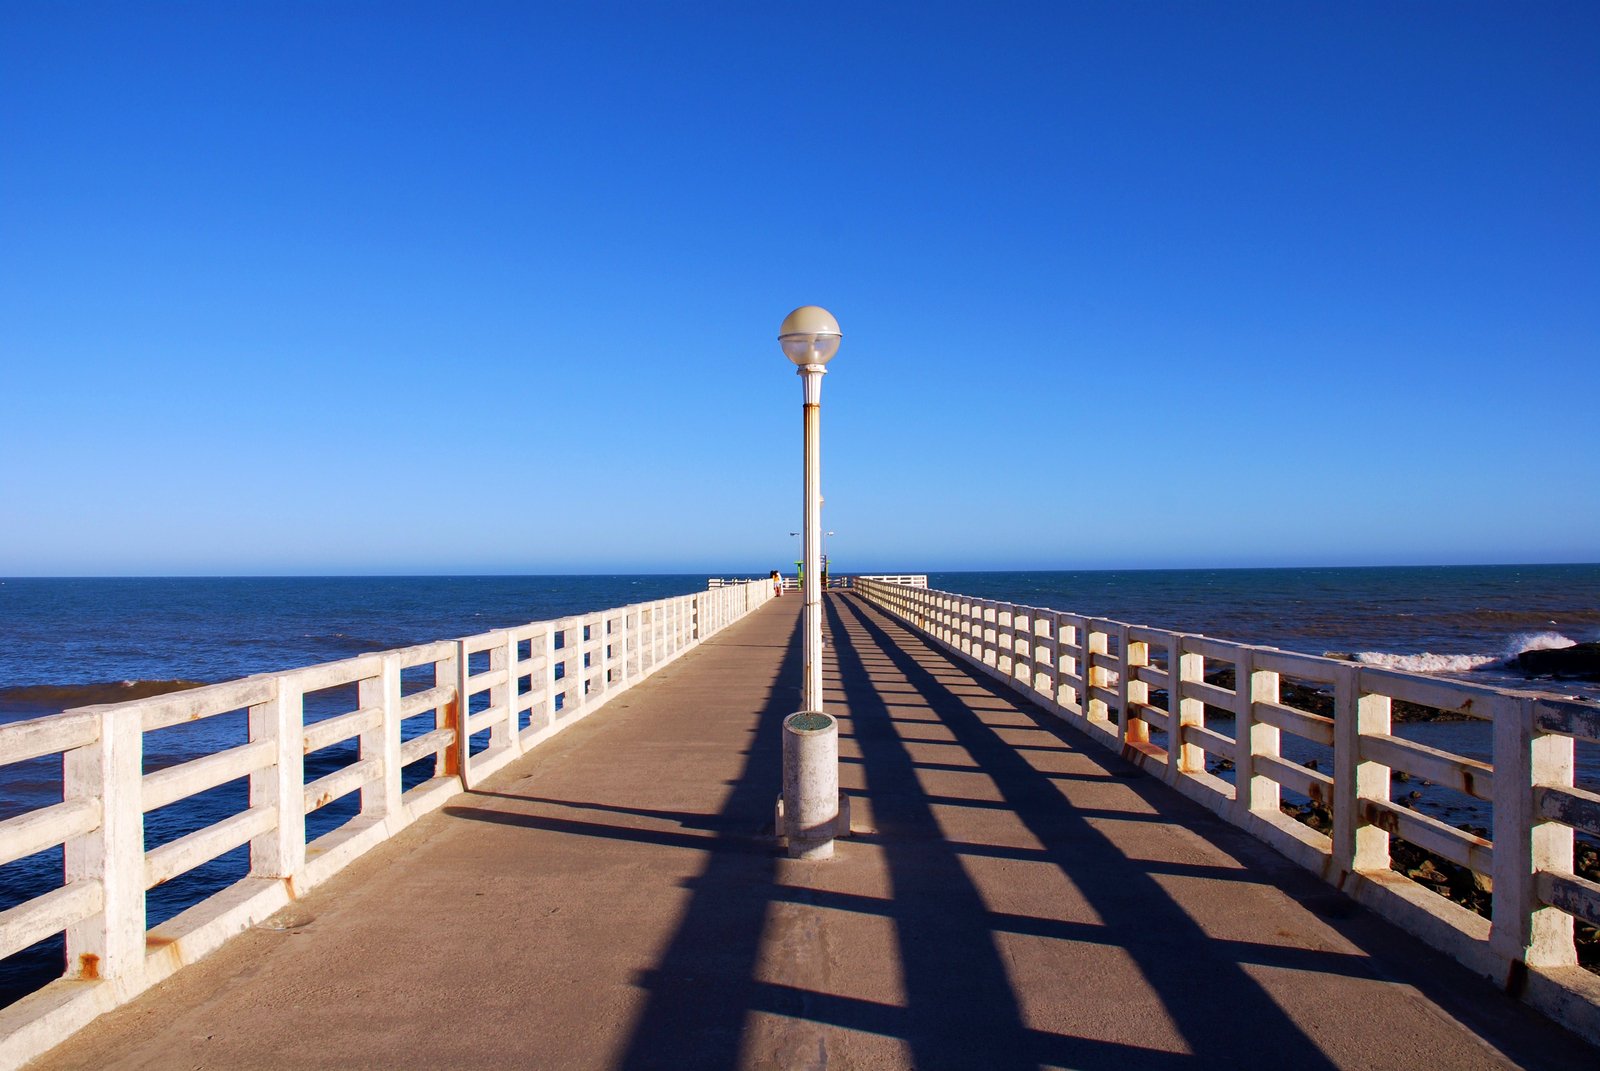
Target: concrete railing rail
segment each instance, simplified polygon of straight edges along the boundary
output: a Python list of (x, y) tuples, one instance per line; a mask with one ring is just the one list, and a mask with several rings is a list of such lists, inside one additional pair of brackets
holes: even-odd
[(882, 575), (861, 575), (856, 577), (855, 581), (876, 581), (881, 583), (899, 585), (924, 589), (928, 588), (928, 578), (926, 574), (898, 574), (894, 575), (884, 574)]
[[(868, 579), (923, 588), (927, 588), (927, 576), (923, 574), (905, 574), (903, 575), (871, 575), (865, 576), (829, 575), (826, 587), (830, 589), (850, 589), (858, 579)], [(798, 576), (791, 574), (781, 575), (780, 582), (783, 591), (800, 591), (800, 581)], [(734, 581), (713, 579), (710, 583), (713, 587)]]
[[(771, 583), (764, 579), (704, 592), (396, 650), (117, 704), (82, 708), (0, 726), (0, 766), (60, 754), (63, 774), (62, 801), (0, 821), (0, 866), (61, 845), (65, 870), (61, 886), (0, 913), (0, 959), (64, 931), (67, 969), (62, 978), (0, 1011), (0, 1068), (17, 1068), (86, 1024), (278, 910), (368, 850), (581, 718), (771, 598)], [(245, 877), (154, 928), (147, 928), (145, 891), (246, 844), (250, 869)], [(175, 725), (248, 710), (248, 742), (150, 772), (145, 771), (144, 737)], [(247, 808), (194, 832), (145, 850), (145, 813), (248, 776)], [(308, 843), (305, 816), (352, 793), (359, 793), (359, 814)], [(357, 709), (307, 722), (304, 699), (307, 694), (355, 685)], [(305, 755), (354, 740), (354, 761), (307, 784)], [(402, 768), (431, 758), (431, 776), (402, 792)], [(412, 673), (409, 694), (402, 686), (402, 671), (432, 667), (432, 687)]]
[[(1509, 990), (1591, 1041), (1600, 1044), (1600, 978), (1577, 966), (1573, 919), (1600, 925), (1600, 885), (1574, 874), (1574, 831), (1600, 838), (1600, 795), (1574, 787), (1574, 740), (1600, 741), (1600, 707), (1538, 694), (1468, 684), (1331, 659), (860, 577), (854, 587), (871, 602), (1311, 870), (1381, 914)], [(1392, 734), (1391, 707), (1396, 700), (1492, 722), (1492, 764), (1428, 747)], [(1389, 867), (1391, 834), (1492, 881), (1492, 919), (1487, 919)], [(1491, 804), (1491, 838), (1479, 837), (1391, 800), (1391, 774), (1402, 771)], [(1330, 837), (1280, 811), (1284, 789), (1327, 806), (1332, 818)], [(1288, 760), (1279, 746), (1286, 732), (1332, 749), (1332, 774)], [(1332, 694), (1332, 718), (1292, 706), (1279, 688), (1283, 678)], [(1206, 704), (1233, 712), (1232, 735), (1206, 723)], [(1233, 785), (1206, 770), (1207, 755), (1234, 763)], [(1233, 668), (1234, 689), (1207, 682), (1208, 670)]]

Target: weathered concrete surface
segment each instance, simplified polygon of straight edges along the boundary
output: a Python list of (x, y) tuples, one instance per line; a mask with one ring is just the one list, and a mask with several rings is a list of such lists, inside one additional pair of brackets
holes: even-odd
[(782, 599), (734, 626), (490, 782), (366, 856), (279, 917), (102, 1020), (34, 1066), (41, 1068), (953, 1067), (1199, 1068), (1267, 1062), (1300, 1068), (1593, 1067), (1593, 1051), (1339, 896), (1229, 826), (995, 689), (853, 599), (830, 596), (826, 701), (841, 723), (841, 785), (855, 796), (856, 839), (839, 842), (832, 862), (788, 861), (768, 839), (780, 779), (780, 719), (799, 707), (799, 599)]

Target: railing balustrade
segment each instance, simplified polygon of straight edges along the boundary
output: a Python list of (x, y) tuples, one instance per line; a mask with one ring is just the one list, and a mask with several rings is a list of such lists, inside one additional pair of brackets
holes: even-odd
[[(90, 1021), (270, 915), (363, 853), (589, 713), (773, 597), (765, 578), (693, 594), (103, 706), (87, 707), (0, 726), (0, 766), (60, 754), (63, 800), (0, 821), (0, 866), (60, 846), (65, 860), (62, 885), (0, 913), (0, 959), (64, 931), (68, 966), (62, 979), (0, 1011), (0, 1068), (16, 1068)], [(155, 927), (147, 926), (146, 891), (248, 844), (248, 874)], [(175, 726), (245, 711), (247, 742), (146, 773), (145, 739)], [(146, 850), (146, 814), (234, 781), (249, 779), (245, 809)], [(360, 794), (355, 816), (307, 842), (306, 816), (354, 793)], [(307, 721), (306, 696), (355, 686), (355, 709)], [(354, 741), (352, 761), (307, 782), (306, 756)], [(402, 791), (402, 771), (417, 764), (425, 777)]]
[[(1600, 884), (1574, 874), (1574, 831), (1600, 839), (1600, 795), (1574, 786), (1574, 740), (1600, 741), (1600, 709), (1583, 702), (1450, 680), (937, 590), (858, 576), (853, 587), (872, 603), (1318, 874), (1358, 900), (1600, 1044), (1600, 978), (1577, 966), (1574, 919), (1600, 926)], [(1492, 764), (1404, 740), (1393, 733), (1392, 707), (1398, 701), (1492, 723)], [(1469, 870), (1494, 894), (1491, 919), (1390, 868), (1392, 836)], [(1424, 779), (1492, 805), (1490, 837), (1477, 836), (1390, 799), (1395, 774)], [(1332, 750), (1332, 773), (1285, 758), (1281, 744), (1285, 732)], [(1279, 804), (1285, 790), (1327, 809), (1332, 823), (1326, 834), (1284, 813)], [(1283, 693), (1284, 679), (1293, 679), (1302, 705), (1308, 692), (1331, 696), (1331, 717), (1293, 704)], [(1232, 714), (1232, 735), (1207, 722), (1208, 707)], [(1207, 770), (1208, 761), (1233, 763), (1233, 783)]]

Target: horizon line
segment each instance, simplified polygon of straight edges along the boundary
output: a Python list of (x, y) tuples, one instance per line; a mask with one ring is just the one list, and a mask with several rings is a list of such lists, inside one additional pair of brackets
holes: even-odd
[[(525, 572), (516, 571), (340, 572), (162, 573), (83, 573), (71, 574), (19, 573), (0, 576), (0, 584), (13, 580), (218, 580), (275, 579), (437, 579), (649, 577), (686, 577), (766, 579), (771, 569), (697, 570), (666, 571), (628, 570)], [(842, 576), (972, 573), (1090, 573), (1276, 571), (1408, 569), (1537, 568), (1600, 567), (1600, 561), (1486, 562), (1450, 563), (1417, 562), (1374, 564), (1228, 565), (1161, 566), (1103, 566), (1081, 567), (1041, 566), (972, 568), (854, 569), (837, 573)]]

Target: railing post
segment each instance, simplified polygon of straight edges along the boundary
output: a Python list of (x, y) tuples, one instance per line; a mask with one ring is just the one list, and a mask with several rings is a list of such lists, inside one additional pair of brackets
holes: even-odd
[(1148, 703), (1148, 683), (1134, 679), (1134, 669), (1150, 665), (1148, 643), (1132, 640), (1128, 626), (1119, 626), (1119, 646), (1121, 661), (1118, 693), (1121, 711), (1119, 717), (1119, 733), (1124, 743), (1149, 744), (1149, 724), (1133, 710), (1135, 705)]
[(998, 668), (998, 615), (997, 604), (985, 600), (983, 604), (983, 653), (981, 661), (985, 665)]
[[(360, 758), (380, 757), (382, 766), (381, 778), (361, 789), (361, 811), (362, 815), (387, 817), (401, 811), (401, 731), (399, 715), (401, 699), (400, 659), (394, 655), (383, 655), (379, 676), (361, 680), (358, 685), (358, 705), (363, 708), (379, 708), (383, 713), (381, 724), (377, 728), (361, 733), (359, 740)], [(303, 815), (301, 837), (303, 843)]]
[[(596, 627), (581, 616), (576, 627), (578, 654), (577, 659), (582, 702), (587, 704), (589, 696), (593, 690), (592, 686), (593, 676), (598, 662), (603, 662), (603, 643), (598, 651), (589, 649), (596, 636)], [(569, 663), (569, 674), (572, 669)]]
[(555, 621), (550, 621), (545, 627), (543, 639), (543, 648), (545, 663), (543, 671), (547, 712), (546, 726), (554, 726), (557, 720), (558, 684), (556, 677), (557, 661), (557, 650), (555, 646), (555, 637), (558, 630)]
[(1359, 665), (1338, 666), (1335, 684), (1335, 778), (1332, 839), (1335, 865), (1346, 872), (1385, 871), (1389, 864), (1389, 833), (1362, 814), (1362, 800), (1388, 800), (1390, 796), (1390, 769), (1385, 765), (1360, 759), (1360, 739), (1364, 733), (1388, 734), (1392, 725), (1390, 697), (1362, 692)]
[[(1011, 607), (1011, 680), (1021, 687), (1034, 688), (1034, 613), (1026, 607)], [(1022, 650), (1026, 644), (1027, 650)]]
[(464, 790), (474, 788), (474, 781), (471, 774), (471, 743), (469, 729), (471, 707), (468, 686), (470, 660), (466, 640), (457, 640), (454, 645), (456, 650), (454, 661), (455, 683), (457, 700), (456, 737), (453, 749), (456, 769)]
[[(591, 654), (587, 650), (591, 638), (589, 627), (580, 616), (571, 620), (575, 622), (564, 634), (566, 639), (566, 680), (571, 686), (575, 669), (577, 677), (575, 709), (580, 709), (587, 704), (590, 689), (589, 684), (592, 667), (590, 663)], [(574, 702), (573, 696), (569, 694), (568, 703)]]
[(509, 747), (517, 750), (519, 741), (517, 702), (518, 698), (517, 677), (517, 645), (510, 630), (503, 634), (499, 644), (490, 650), (491, 669), (505, 668), (506, 681), (491, 693), (490, 702), (494, 704), (497, 698), (503, 701), (504, 715), (503, 720), (491, 726), (491, 748)]
[[(1203, 655), (1184, 650), (1186, 635), (1174, 635), (1169, 648), (1169, 717), (1173, 724), (1169, 742), (1169, 749), (1176, 747), (1176, 770), (1171, 770), (1169, 779), (1175, 781), (1180, 776), (1204, 771), (1204, 749), (1189, 742), (1187, 730), (1189, 726), (1203, 726), (1205, 721), (1204, 701), (1200, 699), (1185, 696), (1184, 682), (1198, 682), (1204, 679)], [(1169, 753), (1169, 767), (1172, 760)]]
[(434, 777), (461, 776), (461, 768), (458, 760), (460, 739), (464, 732), (464, 698), (461, 693), (458, 670), (458, 656), (460, 645), (454, 642), (451, 646), (453, 654), (434, 662), (434, 687), (448, 686), (455, 690), (453, 698), (435, 707), (435, 729), (453, 728), (457, 739), (437, 753), (434, 772)]
[(1012, 611), (1011, 604), (996, 602), (994, 609), (994, 667), (1001, 676), (1009, 681), (1013, 661), (1011, 657), (1011, 638), (1010, 634)]
[(249, 806), (275, 806), (278, 813), (274, 828), (251, 840), (250, 846), (250, 871), (253, 876), (286, 879), (301, 871), (305, 858), (303, 695), (290, 678), (278, 677), (273, 698), (248, 710), (248, 733), (250, 741), (273, 740), (276, 746), (275, 764), (249, 775)]
[(66, 928), (66, 977), (85, 981), (138, 976), (144, 970), (146, 917), (142, 783), (142, 729), (139, 709), (98, 709), (99, 733), (97, 742), (63, 753), (63, 799), (97, 799), (102, 805), (101, 825), (93, 832), (66, 840), (64, 847), (64, 881), (98, 881), (103, 889), (103, 910)]
[(1052, 611), (1047, 617), (1051, 639), (1051, 678), (1052, 682), (1051, 697), (1059, 712), (1064, 715), (1070, 703), (1067, 694), (1068, 688), (1066, 678), (1070, 673), (1071, 656), (1067, 654), (1067, 630), (1070, 626), (1061, 613)]
[(1087, 721), (1109, 722), (1109, 712), (1106, 704), (1103, 700), (1093, 697), (1093, 689), (1105, 687), (1106, 668), (1096, 665), (1095, 655), (1108, 655), (1108, 634), (1096, 627), (1096, 621), (1085, 617), (1082, 637), (1082, 676), (1084, 691), (1082, 709)]
[(622, 619), (623, 623), (623, 665), (622, 678), (626, 682), (642, 674), (642, 654), (639, 650), (637, 641), (638, 631), (638, 618), (642, 611), (637, 606), (623, 609)]
[(1054, 705), (1058, 686), (1056, 665), (1057, 643), (1055, 614), (1047, 610), (1035, 613), (1033, 620), (1033, 686), (1035, 692), (1044, 696)]
[(1276, 727), (1256, 721), (1254, 707), (1255, 702), (1277, 702), (1279, 698), (1279, 673), (1255, 669), (1255, 651), (1246, 648), (1241, 650), (1235, 663), (1236, 763), (1236, 807), (1241, 817), (1251, 812), (1278, 813), (1281, 796), (1280, 785), (1269, 776), (1256, 774), (1256, 756), (1278, 757), (1281, 733)]
[[(1073, 705), (1071, 698), (1067, 693), (1071, 687), (1068, 678), (1076, 678), (1082, 683), (1085, 679), (1080, 663), (1081, 659), (1070, 653), (1071, 648), (1082, 651), (1083, 631), (1078, 625), (1074, 624), (1072, 616), (1057, 613), (1057, 625), (1060, 642), (1057, 655), (1057, 662), (1060, 674), (1060, 684), (1058, 691), (1064, 712), (1069, 714)], [(1077, 713), (1081, 715), (1085, 713), (1086, 694), (1078, 692)]]
[(1493, 897), (1492, 946), (1511, 961), (1535, 967), (1576, 966), (1573, 917), (1558, 908), (1543, 906), (1538, 896), (1536, 875), (1540, 870), (1573, 873), (1574, 835), (1572, 827), (1541, 819), (1536, 798), (1540, 786), (1572, 787), (1574, 776), (1574, 743), (1572, 737), (1541, 733), (1534, 722), (1535, 700), (1529, 697), (1510, 697), (1493, 708), (1494, 759), (1493, 842)]
[[(621, 686), (627, 681), (628, 673), (628, 615), (625, 607), (614, 619), (615, 627), (612, 632), (614, 652), (613, 657), (617, 685)], [(733, 589), (724, 589), (730, 592)]]

